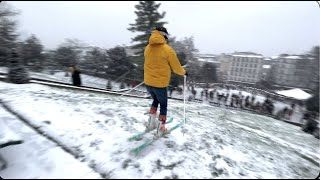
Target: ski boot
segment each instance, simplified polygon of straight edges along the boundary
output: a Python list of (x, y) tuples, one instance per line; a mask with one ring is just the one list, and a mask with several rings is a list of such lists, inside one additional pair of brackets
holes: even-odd
[(148, 114), (149, 115), (148, 122), (146, 122), (146, 130), (144, 131), (150, 131), (157, 128), (157, 122), (156, 118), (157, 114), (157, 108), (153, 107), (152, 106)]
[(168, 133), (168, 131), (166, 127), (165, 128), (166, 119), (166, 115), (160, 115), (159, 118), (157, 129), (157, 136), (159, 137), (163, 136)]

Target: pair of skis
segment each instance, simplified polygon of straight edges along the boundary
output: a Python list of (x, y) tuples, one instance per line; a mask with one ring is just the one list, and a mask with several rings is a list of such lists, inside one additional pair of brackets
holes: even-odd
[[(156, 135), (151, 139), (147, 139), (147, 140), (143, 142), (144, 143), (138, 146), (130, 150), (132, 151), (129, 151), (135, 155), (137, 155), (154, 142), (160, 138), (165, 136), (165, 135), (170, 133), (174, 130), (181, 126), (182, 124), (183, 123), (178, 123), (178, 124), (168, 129), (166, 133), (164, 134)], [(158, 130), (156, 129), (152, 129), (154, 130), (142, 132), (132, 136), (129, 139), (128, 137), (128, 141), (138, 141), (142, 139), (144, 135), (150, 132), (153, 132)], [(167, 124), (171, 123), (173, 120), (173, 118), (171, 118), (165, 123)]]
[[(156, 130), (154, 129), (152, 130), (147, 130), (145, 131), (134, 135), (129, 138), (128, 137), (128, 141), (137, 141), (141, 140), (142, 137), (146, 134), (150, 132)], [(173, 120), (173, 118), (171, 118), (165, 123), (167, 124), (171, 123)]]

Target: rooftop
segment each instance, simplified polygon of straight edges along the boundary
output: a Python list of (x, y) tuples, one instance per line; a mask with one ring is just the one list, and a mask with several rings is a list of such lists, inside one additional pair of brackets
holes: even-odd
[(263, 58), (263, 56), (261, 55), (244, 55), (238, 54), (234, 54), (231, 56), (238, 57), (245, 57), (258, 58)]

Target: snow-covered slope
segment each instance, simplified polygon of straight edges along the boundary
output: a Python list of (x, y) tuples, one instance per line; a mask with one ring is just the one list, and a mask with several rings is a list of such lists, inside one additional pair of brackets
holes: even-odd
[[(166, 138), (160, 139), (147, 148), (138, 156), (131, 155), (130, 150), (144, 142), (144, 140), (131, 142), (127, 140), (130, 136), (144, 129), (143, 123), (148, 118), (144, 114), (149, 108), (152, 100), (82, 92), (55, 88), (42, 85), (32, 84), (17, 85), (0, 82), (0, 98), (13, 109), (38, 126), (49, 135), (78, 152), (82, 161), (88, 162), (93, 169), (112, 178), (315, 178), (319, 172), (319, 140), (310, 135), (305, 133), (298, 127), (267, 117), (195, 103), (186, 103), (187, 122), (184, 127), (187, 132), (182, 133), (181, 128), (176, 129)], [(183, 120), (183, 102), (169, 99), (168, 116), (175, 120), (167, 126), (171, 127)], [(14, 175), (7, 174), (8, 179)]]
[(0, 177), (7, 179), (15, 178), (20, 179), (56, 178), (61, 179), (69, 178), (80, 179), (86, 178), (93, 179), (101, 178), (100, 175), (95, 172), (84, 162), (79, 161), (64, 151), (53, 143), (37, 133), (14, 116), (6, 111), (1, 105), (0, 108), (0, 121), (13, 129), (17, 134), (21, 136), (24, 142), (22, 144), (9, 146), (0, 149), (0, 154), (7, 162), (7, 168), (1, 171), (0, 172)]

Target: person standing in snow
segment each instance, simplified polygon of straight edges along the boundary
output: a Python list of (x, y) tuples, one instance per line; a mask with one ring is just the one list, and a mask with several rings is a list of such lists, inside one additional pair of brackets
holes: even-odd
[(187, 74), (186, 70), (182, 67), (174, 49), (167, 44), (168, 37), (168, 33), (166, 28), (162, 27), (156, 27), (152, 32), (149, 38), (149, 42), (144, 51), (144, 82), (146, 86), (147, 90), (150, 94), (153, 100), (152, 104), (150, 108), (149, 113), (153, 120), (155, 122), (157, 109), (160, 103), (160, 113), (159, 117), (160, 125), (160, 132), (166, 132), (165, 123), (167, 119), (167, 100), (168, 102), (167, 89), (171, 76), (171, 68), (174, 73), (182, 76)]
[(70, 70), (72, 74), (72, 82), (74, 86), (81, 86), (81, 82), (80, 73), (81, 73), (79, 69), (74, 65), (73, 64), (70, 68)]

